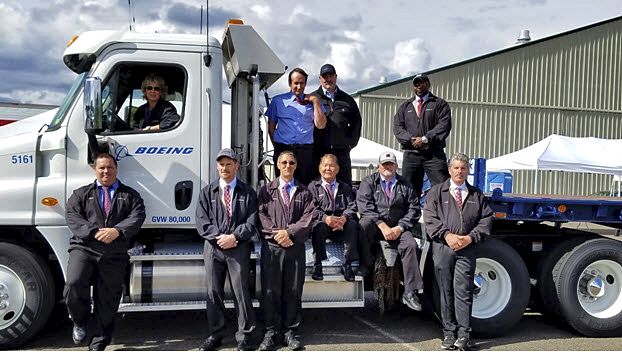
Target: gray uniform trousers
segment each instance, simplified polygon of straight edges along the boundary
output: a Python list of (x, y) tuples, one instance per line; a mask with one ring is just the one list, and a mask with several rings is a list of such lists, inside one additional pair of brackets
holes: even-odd
[[(395, 240), (387, 241), (392, 248), (396, 248), (400, 256), (403, 268), (405, 292), (411, 292), (423, 289), (423, 280), (419, 268), (417, 250), (417, 244), (411, 231), (405, 231)], [(366, 241), (365, 251), (370, 252), (371, 244), (380, 240), (384, 240), (382, 233), (376, 224), (368, 218), (363, 217), (359, 222), (363, 230), (364, 238), (362, 241)]]
[(470, 338), (471, 329), (470, 325), (473, 297), (473, 283), (476, 261), (475, 252), (477, 244), (473, 243), (463, 249), (456, 252), (444, 243), (432, 242), (433, 259), (436, 279), (440, 289), (441, 297), (441, 314), (444, 334), (453, 334), (457, 333), (458, 337), (465, 337)]
[(237, 312), (238, 328), (235, 339), (239, 342), (245, 339), (249, 340), (256, 326), (250, 290), (250, 258), (252, 241), (244, 241), (234, 248), (224, 250), (211, 245), (207, 240), (204, 246), (204, 257), (206, 273), (207, 299), (206, 306), (210, 336), (221, 340), (225, 327), (224, 287), (227, 274), (229, 274), (231, 287), (234, 295), (234, 304)]
[(291, 247), (284, 248), (270, 241), (263, 241), (261, 252), (261, 264), (262, 304), (266, 330), (279, 334), (283, 332), (286, 336), (297, 335), (302, 319), (302, 303), (301, 299), (305, 278), (306, 260), (304, 243), (295, 242)]

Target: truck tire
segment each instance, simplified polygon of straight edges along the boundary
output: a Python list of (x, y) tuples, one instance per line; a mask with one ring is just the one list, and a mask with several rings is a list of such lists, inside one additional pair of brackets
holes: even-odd
[(476, 253), (477, 261), (474, 279), (475, 283), (475, 293), (473, 299), (473, 306), (471, 322), (471, 326), (474, 334), (480, 336), (498, 336), (515, 326), (522, 317), (529, 302), (530, 290), (529, 274), (526, 266), (519, 254), (508, 244), (499, 240), (491, 239), (480, 243)]
[(21, 345), (34, 336), (46, 323), (54, 306), (54, 282), (50, 270), (39, 256), (24, 248), (10, 243), (0, 243), (0, 348), (4, 349), (15, 348)]
[(562, 316), (570, 326), (583, 335), (597, 337), (622, 335), (622, 242), (604, 238), (600, 238), (587, 241), (573, 250), (564, 264), (559, 277), (557, 287)]
[(552, 318), (553, 321), (558, 321), (561, 316), (561, 309), (557, 289), (557, 285), (562, 268), (573, 249), (590, 239), (589, 237), (581, 237), (579, 238), (572, 238), (558, 242), (554, 248), (545, 256), (540, 261), (538, 267), (537, 286), (540, 311), (546, 316)]

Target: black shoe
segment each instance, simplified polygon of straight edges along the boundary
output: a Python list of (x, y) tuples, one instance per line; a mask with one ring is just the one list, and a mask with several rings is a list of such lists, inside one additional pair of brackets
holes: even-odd
[(285, 338), (285, 342), (289, 349), (295, 351), (302, 350), (303, 346), (299, 339), (297, 339), (295, 335), (291, 334), (292, 335), (287, 335)]
[(260, 351), (275, 351), (280, 343), (280, 339), (278, 334), (274, 332), (270, 331), (268, 331), (264, 336), (263, 340), (260, 345), (259, 348)]
[(341, 269), (341, 271), (343, 275), (345, 280), (351, 282), (355, 281), (355, 276), (352, 269), (351, 265), (348, 263), (349, 264), (344, 264)]
[(357, 271), (356, 275), (360, 276), (365, 277), (369, 274), (370, 271), (368, 267), (363, 265), (360, 265), (357, 270)]
[(88, 350), (91, 351), (104, 351), (106, 349), (107, 345), (103, 345), (99, 344), (100, 345), (90, 346), (89, 345)]
[(315, 280), (323, 280), (323, 270), (322, 263), (320, 262), (316, 262), (313, 267), (312, 279)]
[(82, 344), (85, 340), (87, 335), (87, 331), (86, 326), (81, 326), (75, 323), (74, 322), (72, 333), (72, 337), (74, 344), (79, 345), (77, 344)]
[(223, 340), (210, 336), (203, 342), (199, 348), (200, 351), (211, 351), (221, 346)]
[(253, 348), (251, 348), (247, 340), (245, 338), (237, 343), (237, 350), (240, 351), (246, 351), (253, 350)]
[(414, 290), (410, 292), (406, 293), (405, 292), (402, 298), (402, 303), (403, 303), (411, 309), (417, 311), (422, 311), (422, 306)]
[(454, 346), (455, 348), (461, 351), (466, 351), (470, 349), (472, 347), (470, 339), (467, 337), (460, 337), (455, 341)]
[(445, 350), (452, 350), (456, 347), (454, 345), (456, 341), (456, 339), (454, 335), (445, 335), (443, 340), (441, 344), (441, 348)]

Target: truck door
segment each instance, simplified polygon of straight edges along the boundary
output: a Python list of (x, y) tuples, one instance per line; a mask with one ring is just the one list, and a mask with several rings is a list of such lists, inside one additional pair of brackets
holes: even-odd
[[(106, 129), (96, 137), (100, 144), (107, 144), (110, 152), (118, 162), (118, 177), (120, 181), (136, 189), (144, 199), (147, 213), (144, 227), (176, 227), (193, 226), (196, 203), (200, 182), (198, 170), (201, 158), (200, 140), (201, 92), (200, 70), (201, 55), (196, 52), (116, 49), (109, 52), (94, 69), (90, 76), (102, 78), (102, 100)], [(138, 120), (145, 117), (136, 116), (137, 108), (146, 103), (141, 85), (147, 75), (156, 75), (162, 78), (166, 86), (160, 87), (167, 100), (172, 103), (180, 117), (179, 121), (169, 128), (158, 131), (137, 129)], [(80, 178), (69, 175), (67, 183), (68, 194), (80, 185), (71, 181)], [(92, 174), (92, 170), (76, 164), (75, 169)]]

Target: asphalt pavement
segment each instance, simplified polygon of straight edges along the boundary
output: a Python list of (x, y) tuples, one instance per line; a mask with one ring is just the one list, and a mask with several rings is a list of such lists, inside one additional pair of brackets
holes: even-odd
[[(434, 318), (410, 310), (404, 306), (381, 315), (377, 311), (372, 294), (368, 292), (366, 308), (304, 309), (301, 335), (306, 350), (354, 351), (366, 350), (371, 351), (393, 350), (397, 351), (422, 350), (440, 350), (441, 327)], [(106, 350), (196, 350), (207, 336), (207, 321), (203, 311), (179, 311), (118, 314), (114, 343)], [(500, 337), (474, 339), (476, 350), (622, 350), (622, 338), (587, 338), (578, 335), (563, 325), (552, 322), (538, 313), (526, 312), (519, 324), (511, 331)], [(86, 350), (86, 346), (75, 346), (71, 339), (71, 323), (61, 307), (55, 312), (51, 323), (30, 342), (22, 348), (29, 350)], [(223, 350), (235, 350), (234, 332), (236, 323), (233, 311), (229, 311), (227, 334), (223, 342)]]

